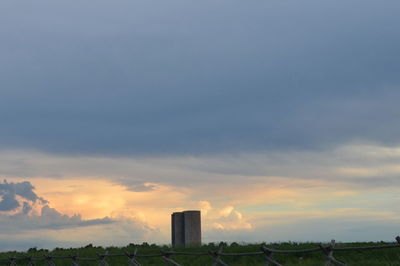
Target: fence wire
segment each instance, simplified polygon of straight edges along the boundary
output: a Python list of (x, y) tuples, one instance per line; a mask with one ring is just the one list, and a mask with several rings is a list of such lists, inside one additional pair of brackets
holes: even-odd
[(137, 259), (142, 259), (160, 257), (167, 265), (184, 266), (173, 259), (173, 255), (188, 256), (209, 256), (213, 259), (212, 266), (216, 266), (220, 265), (225, 266), (229, 265), (223, 261), (223, 257), (254, 256), (263, 256), (265, 260), (265, 265), (270, 265), (281, 266), (281, 264), (273, 258), (273, 254), (303, 254), (315, 252), (322, 252), (326, 260), (324, 265), (334, 265), (343, 266), (347, 264), (338, 260), (333, 256), (333, 252), (358, 251), (380, 249), (400, 248), (400, 235), (395, 238), (398, 243), (377, 246), (355, 247), (335, 247), (335, 241), (333, 240), (328, 244), (321, 244), (317, 247), (308, 249), (296, 250), (286, 250), (269, 248), (265, 246), (260, 246), (260, 251), (237, 253), (223, 253), (224, 246), (221, 245), (217, 251), (213, 250), (206, 252), (186, 252), (170, 250), (152, 254), (139, 254), (136, 248), (132, 254), (128, 252), (117, 254), (109, 254), (107, 251), (103, 254), (97, 254), (97, 257), (81, 257), (77, 255), (65, 256), (50, 256), (50, 255), (42, 257), (26, 256), (17, 257), (1, 258), (0, 262), (12, 266), (23, 265), (34, 266), (36, 262), (43, 262), (50, 266), (56, 266), (56, 260), (70, 260), (72, 266), (79, 266), (79, 263), (88, 261), (97, 262), (99, 266), (107, 266), (111, 265), (107, 262), (107, 258), (116, 257), (127, 257), (129, 266), (136, 266), (147, 265), (139, 263)]

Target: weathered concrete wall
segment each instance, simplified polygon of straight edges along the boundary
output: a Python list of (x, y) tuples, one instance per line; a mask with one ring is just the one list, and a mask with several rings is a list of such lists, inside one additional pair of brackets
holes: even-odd
[(184, 220), (184, 241), (185, 245), (190, 246), (197, 245), (201, 245), (201, 216), (200, 211), (185, 211), (183, 212)]
[(171, 215), (171, 223), (172, 241), (172, 245), (175, 246), (184, 245), (184, 228), (183, 213), (181, 212), (176, 212)]

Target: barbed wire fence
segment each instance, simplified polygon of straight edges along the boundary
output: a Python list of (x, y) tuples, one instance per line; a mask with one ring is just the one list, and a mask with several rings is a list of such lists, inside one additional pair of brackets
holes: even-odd
[(211, 256), (213, 261), (211, 266), (230, 266), (222, 260), (225, 257), (253, 256), (263, 256), (265, 261), (265, 265), (283, 266), (273, 258), (273, 254), (303, 254), (317, 252), (322, 252), (325, 258), (325, 266), (332, 265), (345, 266), (346, 264), (337, 260), (333, 255), (334, 252), (357, 251), (380, 249), (399, 248), (400, 246), (400, 236), (396, 236), (397, 243), (377, 246), (353, 247), (335, 247), (335, 240), (333, 240), (328, 244), (319, 244), (319, 246), (314, 248), (297, 250), (286, 250), (269, 248), (265, 246), (260, 246), (260, 251), (237, 253), (223, 253), (224, 246), (222, 244), (217, 251), (213, 250), (206, 252), (189, 252), (175, 251), (171, 250), (153, 254), (138, 254), (138, 249), (136, 248), (133, 253), (126, 252), (119, 254), (109, 254), (107, 250), (104, 254), (97, 254), (97, 257), (81, 257), (77, 255), (65, 256), (52, 256), (36, 257), (32, 256), (1, 258), (0, 262), (5, 263), (10, 266), (17, 266), (24, 262), (29, 266), (35, 266), (35, 262), (43, 262), (50, 266), (56, 266), (56, 260), (71, 260), (71, 266), (79, 266), (81, 262), (93, 262), (100, 266), (107, 266), (111, 265), (106, 260), (107, 258), (116, 257), (127, 257), (129, 266), (138, 266), (145, 265), (138, 262), (138, 259), (142, 259), (160, 257), (167, 265), (182, 266), (172, 258), (174, 255), (195, 256)]

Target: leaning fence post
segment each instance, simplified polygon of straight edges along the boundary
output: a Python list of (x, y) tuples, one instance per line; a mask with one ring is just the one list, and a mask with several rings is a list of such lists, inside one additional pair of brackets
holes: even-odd
[(99, 266), (109, 266), (109, 265), (106, 260), (105, 260), (108, 254), (108, 251), (106, 251), (105, 254), (97, 254), (99, 261)]
[(11, 257), (9, 258), (10, 262), (10, 266), (17, 266), (16, 261), (16, 257)]
[(326, 260), (325, 266), (328, 266), (332, 264), (340, 266), (346, 266), (346, 264), (341, 262), (337, 260), (333, 257), (333, 251), (335, 244), (335, 240), (331, 240), (331, 243), (327, 246), (325, 246), (321, 244), (319, 246), (325, 256), (327, 261)]
[(213, 251), (209, 251), (210, 255), (214, 258), (214, 264), (213, 262), (212, 266), (216, 266), (220, 264), (220, 265), (227, 266), (229, 265), (227, 264), (226, 263), (222, 261), (220, 257), (224, 247), (222, 246), (224, 245), (220, 245), (219, 250), (217, 252)]
[(274, 265), (279, 266), (283, 266), (277, 262), (277, 261), (273, 259), (273, 254), (272, 250), (267, 248), (263, 246), (262, 245), (261, 249), (264, 253), (265, 255), (266, 263), (265, 265), (267, 266), (271, 264)]
[(169, 257), (173, 254), (172, 253), (164, 251), (162, 251), (163, 254), (162, 259), (171, 264), (175, 266), (182, 266), (176, 262), (172, 259)]
[[(333, 257), (333, 249), (335, 245), (335, 241), (336, 240), (332, 239), (330, 244), (328, 252), (327, 257)], [(328, 258), (325, 264), (325, 266), (329, 266), (331, 263), (329, 259)]]
[(34, 266), (35, 264), (33, 262), (33, 257), (31, 256), (29, 257), (28, 258), (28, 266)]
[(79, 266), (78, 259), (79, 261), (79, 259), (78, 255), (73, 255), (75, 256), (71, 256), (72, 261), (71, 266)]
[(53, 257), (51, 256), (47, 256), (45, 257), (47, 262), (48, 266), (56, 266), (53, 260)]
[(128, 256), (129, 264), (129, 265), (136, 266), (141, 266), (139, 262), (137, 261), (135, 257), (136, 257), (137, 252), (137, 248), (136, 247), (133, 254), (131, 254), (126, 251), (125, 250), (125, 254)]

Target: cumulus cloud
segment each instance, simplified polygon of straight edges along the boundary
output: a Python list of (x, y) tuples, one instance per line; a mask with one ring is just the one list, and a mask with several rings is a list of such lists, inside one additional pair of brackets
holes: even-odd
[(140, 243), (149, 239), (160, 235), (159, 230), (147, 224), (146, 219), (140, 219), (140, 215), (130, 211), (129, 215), (114, 215), (114, 217), (109, 217), (86, 219), (82, 218), (81, 214), (67, 215), (50, 206), (51, 202), (37, 195), (34, 190), (34, 186), (28, 181), (14, 182), (8, 182), (5, 180), (0, 186), (2, 194), (0, 217), (0, 237), (9, 240), (4, 243), (0, 244), (0, 250), (15, 249), (19, 250), (29, 248), (34, 246), (46, 248), (80, 246), (90, 243), (107, 246), (112, 245), (125, 245), (132, 242)]
[[(8, 183), (5, 179), (4, 182), (0, 184), (0, 196), (3, 198), (0, 202), (0, 211), (10, 211), (19, 208), (20, 204), (16, 197), (19, 196), (23, 199), (28, 201), (34, 203), (38, 201), (42, 203), (47, 203), (47, 201), (42, 198), (37, 196), (33, 191), (34, 188), (31, 183), (27, 181), (16, 183)], [(27, 202), (24, 202), (24, 210), (26, 207)]]
[(208, 231), (219, 230), (229, 231), (236, 230), (249, 230), (253, 229), (251, 223), (246, 219), (244, 217), (242, 213), (235, 209), (235, 207), (230, 205), (221, 207), (213, 207), (210, 202), (206, 201), (200, 201), (196, 203), (198, 207), (202, 212), (203, 225), (206, 232)]
[(20, 206), (19, 202), (16, 200), (14, 195), (10, 194), (3, 194), (2, 199), (0, 202), (0, 210), (3, 211), (7, 211), (12, 210)]
[(214, 218), (213, 224), (213, 228), (217, 229), (226, 230), (249, 230), (253, 228), (251, 224), (245, 220), (241, 212), (235, 210), (233, 206), (225, 206), (220, 212), (220, 213), (219, 217)]
[(48, 206), (48, 201), (36, 195), (34, 191), (34, 187), (29, 181), (15, 182), (7, 182), (5, 179), (4, 182), (0, 184), (0, 190), (2, 198), (0, 202), (0, 228), (3, 233), (13, 233), (19, 230), (55, 229), (96, 225), (103, 224), (108, 224), (113, 222), (113, 220), (107, 217), (100, 219), (95, 219), (83, 220), (79, 214), (71, 216), (62, 214), (54, 208)]
[[(210, 202), (203, 202), (198, 202), (198, 206), (203, 206), (202, 213), (203, 241), (206, 242), (235, 241), (243, 241), (248, 240), (254, 241), (253, 232), (259, 228), (254, 228), (249, 218), (244, 215), (233, 206), (232, 205), (218, 206), (212, 206)], [(207, 211), (205, 213), (203, 208)]]

